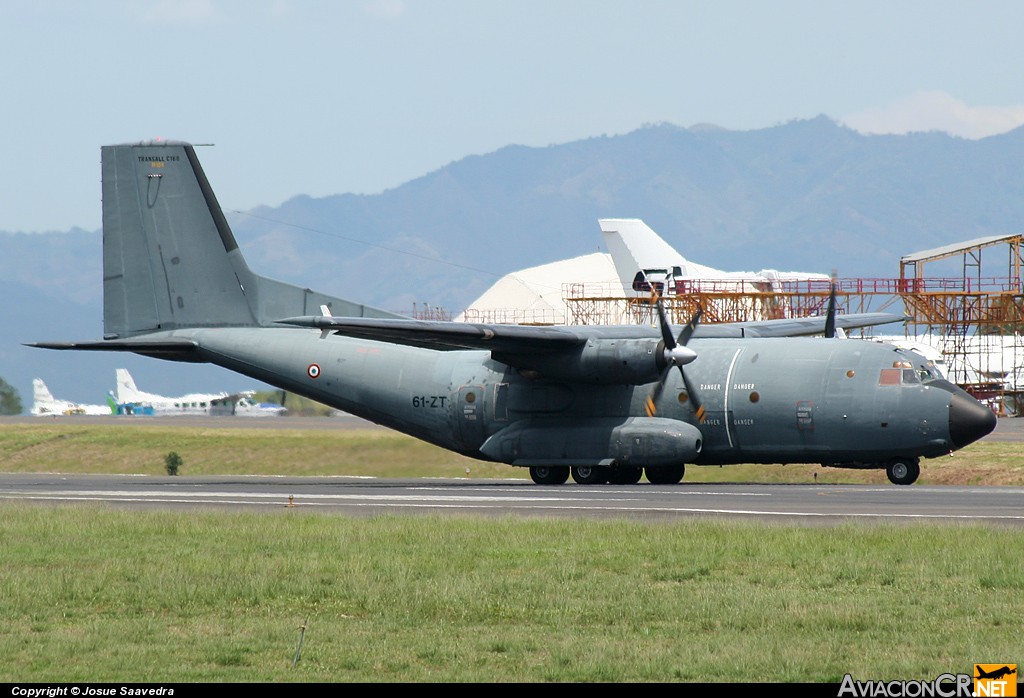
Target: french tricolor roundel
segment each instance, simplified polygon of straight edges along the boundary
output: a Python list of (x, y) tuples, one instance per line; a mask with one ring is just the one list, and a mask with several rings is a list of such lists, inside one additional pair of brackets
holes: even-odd
[(321, 372), (320, 366), (315, 363), (308, 365), (307, 374), (310, 378), (315, 379), (319, 377)]

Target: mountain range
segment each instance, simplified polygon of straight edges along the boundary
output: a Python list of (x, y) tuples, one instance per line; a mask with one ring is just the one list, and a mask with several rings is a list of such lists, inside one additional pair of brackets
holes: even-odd
[[(844, 277), (897, 277), (901, 255), (985, 236), (1017, 233), (1024, 219), (1024, 128), (975, 141), (935, 132), (884, 136), (859, 134), (823, 116), (752, 131), (731, 131), (709, 126), (648, 125), (623, 135), (597, 137), (544, 147), (509, 146), (488, 154), (467, 157), (395, 188), (371, 195), (297, 196), (278, 206), (235, 212), (221, 202), (249, 264), (257, 273), (402, 313), (427, 306), (460, 312), (505, 273), (600, 250), (599, 218), (641, 218), (687, 258), (719, 269), (835, 272)], [(0, 232), (0, 287), (6, 299), (0, 314), (5, 331), (0, 347), (0, 374), (18, 389), (28, 410), (33, 376), (44, 378), (58, 398), (101, 403), (117, 366), (126, 366), (148, 390), (170, 394), (199, 390), (251, 388), (252, 381), (215, 367), (185, 367), (132, 356), (67, 354), (24, 348), (21, 341), (98, 338), (102, 333), (101, 231), (77, 230), (29, 234)]]

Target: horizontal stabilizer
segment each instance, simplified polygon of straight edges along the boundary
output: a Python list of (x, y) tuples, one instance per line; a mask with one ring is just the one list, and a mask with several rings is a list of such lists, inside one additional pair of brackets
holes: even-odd
[(191, 362), (206, 362), (198, 353), (198, 344), (192, 340), (181, 338), (172, 338), (163, 337), (148, 340), (144, 338), (79, 342), (43, 342), (26, 344), (26, 346), (58, 350), (70, 350), (131, 352), (142, 355), (171, 360)]

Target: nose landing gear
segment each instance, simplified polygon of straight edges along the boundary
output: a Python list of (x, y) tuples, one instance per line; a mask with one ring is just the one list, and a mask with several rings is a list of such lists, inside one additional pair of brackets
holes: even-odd
[(914, 483), (918, 479), (920, 472), (919, 460), (906, 458), (898, 458), (890, 461), (886, 464), (886, 473), (888, 478), (893, 484), (900, 485), (909, 485)]

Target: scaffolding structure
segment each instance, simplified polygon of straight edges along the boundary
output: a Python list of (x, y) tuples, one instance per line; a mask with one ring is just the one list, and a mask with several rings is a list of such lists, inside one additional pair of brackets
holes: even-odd
[(762, 282), (716, 279), (679, 279), (669, 288), (662, 287), (624, 294), (620, 286), (570, 283), (563, 286), (563, 293), (567, 308), (567, 324), (579, 325), (632, 324), (658, 321), (653, 300), (660, 299), (670, 321), (674, 324), (685, 324), (701, 307), (703, 323), (722, 323), (809, 317), (825, 314), (833, 283), (836, 288), (837, 313), (885, 312), (900, 300), (898, 280), (857, 278), (824, 280), (820, 279)]
[[(1024, 372), (1020, 369), (1024, 354), (1024, 302), (1022, 278), (1021, 235), (1005, 235), (981, 238), (905, 256), (901, 259), (900, 278), (908, 321), (907, 337), (932, 339), (946, 358), (949, 377), (980, 399), (987, 399), (1003, 413), (1020, 414), (1024, 403)], [(926, 267), (941, 262), (958, 265), (959, 277), (928, 277)], [(1005, 255), (1005, 259), (990, 260), (994, 255)], [(983, 252), (987, 252), (987, 264), (983, 266)]]

